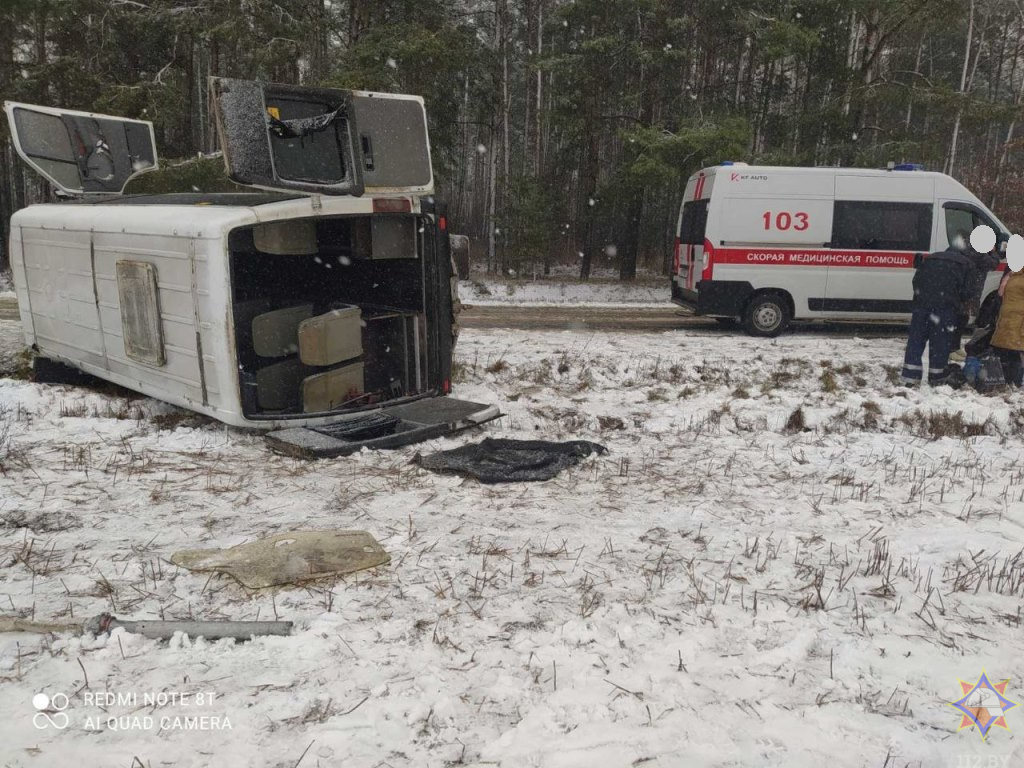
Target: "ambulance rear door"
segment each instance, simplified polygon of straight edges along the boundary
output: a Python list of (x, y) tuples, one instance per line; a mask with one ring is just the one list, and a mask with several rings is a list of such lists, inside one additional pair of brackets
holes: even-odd
[(676, 266), (674, 279), (677, 286), (685, 292), (693, 292), (702, 278), (704, 246), (711, 194), (714, 183), (715, 175), (706, 171), (701, 171), (688, 180), (684, 193), (684, 198), (677, 224), (675, 255)]

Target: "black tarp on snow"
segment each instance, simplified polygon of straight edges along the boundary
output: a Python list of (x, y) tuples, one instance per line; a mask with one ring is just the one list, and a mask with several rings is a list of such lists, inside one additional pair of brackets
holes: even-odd
[(554, 477), (563, 470), (578, 463), (593, 453), (602, 454), (608, 450), (603, 446), (587, 441), (551, 442), (486, 438), (481, 442), (425, 456), (418, 455), (412, 460), (420, 466), (433, 471), (448, 472), (476, 477), (481, 483), (492, 483), (547, 480)]

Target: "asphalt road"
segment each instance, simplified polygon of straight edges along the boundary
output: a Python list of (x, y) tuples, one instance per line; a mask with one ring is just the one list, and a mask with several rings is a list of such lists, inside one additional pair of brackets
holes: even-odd
[[(484, 306), (465, 305), (458, 321), (463, 328), (500, 328), (534, 330), (562, 330), (660, 332), (684, 329), (715, 331), (724, 330), (715, 320), (690, 315), (674, 305), (668, 304), (663, 307), (525, 306), (488, 305)], [(906, 326), (875, 323), (815, 323), (797, 323), (789, 333), (806, 333), (842, 336), (880, 337), (906, 335)], [(13, 299), (0, 299), (0, 320), (18, 320), (17, 301)]]

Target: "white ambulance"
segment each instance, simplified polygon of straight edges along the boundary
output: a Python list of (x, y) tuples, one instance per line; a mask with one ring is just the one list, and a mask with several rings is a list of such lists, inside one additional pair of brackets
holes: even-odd
[[(672, 282), (672, 301), (727, 323), (739, 319), (749, 334), (774, 337), (784, 331), (792, 319), (910, 321), (915, 254), (944, 250), (958, 233), (967, 240), (975, 227), (984, 223), (995, 230), (1001, 250), (1010, 236), (1005, 226), (978, 199), (953, 178), (908, 164), (882, 169), (770, 167), (728, 162), (699, 171), (688, 179), (677, 224)], [(983, 301), (990, 300), (998, 284), (999, 271), (991, 272), (982, 291)]]

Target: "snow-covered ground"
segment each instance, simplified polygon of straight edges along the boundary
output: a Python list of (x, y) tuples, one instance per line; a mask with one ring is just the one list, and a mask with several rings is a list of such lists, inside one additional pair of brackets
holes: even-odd
[[(745, 766), (906, 768), (1022, 765), (1024, 706), (1005, 714), (1011, 730), (958, 731), (959, 680), (1009, 679), (1008, 700), (1024, 700), (1024, 554), (1024, 399), (1019, 393), (985, 397), (969, 391), (903, 389), (892, 383), (903, 345), (899, 338), (864, 340), (795, 332), (772, 342), (712, 331), (647, 334), (465, 330), (457, 346), (458, 397), (499, 403), (508, 416), (485, 430), (410, 448), (307, 463), (270, 454), (261, 438), (193, 418), (153, 401), (0, 378), (0, 615), (72, 622), (106, 611), (124, 618), (274, 618), (296, 621), (295, 634), (240, 644), (183, 639), (162, 644), (117, 630), (112, 637), (0, 636), (0, 763), (6, 766), (504, 766)], [(228, 546), (290, 529), (368, 529), (392, 555), (391, 565), (331, 582), (251, 594), (225, 578), (189, 573), (167, 561), (179, 549)], [(483, 436), (591, 440), (610, 451), (546, 483), (491, 486), (428, 472), (409, 463), (415, 454), (459, 445)], [(69, 695), (68, 728), (33, 722), (33, 695)], [(189, 693), (188, 705), (143, 706), (145, 694)], [(222, 718), (203, 730), (174, 730), (196, 715)], [(86, 693), (121, 693), (124, 703), (90, 704)]]
[(646, 277), (631, 283), (624, 283), (608, 277), (597, 277), (585, 283), (577, 280), (496, 278), (482, 274), (472, 274), (472, 279), (459, 282), (459, 297), (463, 303), (473, 305), (493, 305), (506, 304), (541, 306), (580, 305), (621, 305), (666, 307), (670, 301), (670, 290), (668, 278)]

